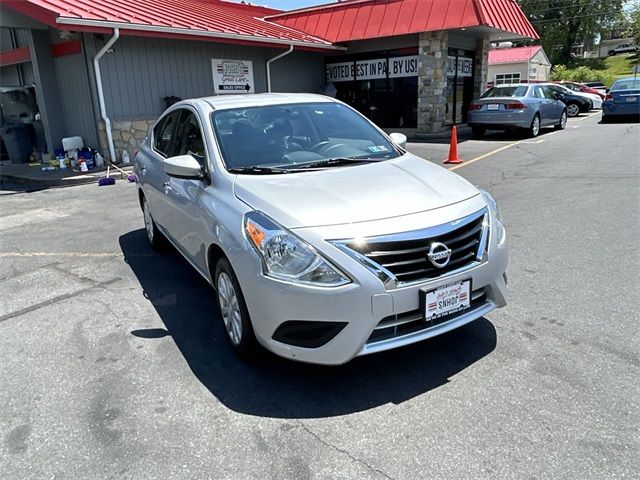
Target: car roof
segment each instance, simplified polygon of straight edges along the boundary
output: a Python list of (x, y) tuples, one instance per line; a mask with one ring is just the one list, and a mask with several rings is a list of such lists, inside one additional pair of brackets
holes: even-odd
[(326, 102), (324, 103), (336, 102), (333, 98), (318, 94), (296, 93), (261, 93), (259, 94), (224, 95), (205, 97), (193, 100), (207, 105), (214, 110), (222, 110), (227, 109), (288, 104), (301, 103), (313, 103)]

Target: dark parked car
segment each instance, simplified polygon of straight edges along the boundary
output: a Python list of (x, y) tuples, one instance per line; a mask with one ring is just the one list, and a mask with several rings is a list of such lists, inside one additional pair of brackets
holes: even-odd
[(636, 119), (640, 119), (640, 78), (631, 78), (620, 79), (615, 82), (605, 100), (603, 104), (602, 122), (605, 123), (615, 116), (631, 116)]
[(567, 107), (567, 112), (569, 117), (575, 117), (582, 113), (586, 113), (590, 111), (593, 106), (593, 102), (588, 98), (582, 94), (575, 93), (571, 90), (559, 84), (544, 84), (558, 95), (559, 99), (565, 103)]

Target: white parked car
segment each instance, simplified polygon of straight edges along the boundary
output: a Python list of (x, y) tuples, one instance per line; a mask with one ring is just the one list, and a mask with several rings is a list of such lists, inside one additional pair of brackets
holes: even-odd
[(157, 248), (167, 239), (215, 289), (221, 317), (231, 348), (245, 354), (260, 344), (279, 355), (304, 362), (339, 365), (359, 356), (411, 344), (457, 328), (506, 305), (507, 244), (496, 200), (457, 175), (405, 151), (405, 136), (385, 133), (347, 105), (325, 96), (302, 94), (263, 94), (194, 99), (173, 104), (159, 119), (134, 160), (139, 183), (139, 197), (149, 242)]

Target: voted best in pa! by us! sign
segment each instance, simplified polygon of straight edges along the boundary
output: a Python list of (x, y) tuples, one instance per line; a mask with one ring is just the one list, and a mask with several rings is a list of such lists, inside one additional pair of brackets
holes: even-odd
[(245, 60), (212, 59), (212, 63), (214, 86), (214, 90), (216, 94), (238, 94), (255, 93), (255, 88), (252, 62)]

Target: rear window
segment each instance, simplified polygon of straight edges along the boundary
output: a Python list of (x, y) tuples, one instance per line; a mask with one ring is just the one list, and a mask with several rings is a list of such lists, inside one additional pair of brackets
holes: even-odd
[(528, 88), (527, 86), (517, 86), (505, 87), (499, 86), (501, 87), (494, 87), (490, 89), (481, 96), (481, 98), (506, 97), (521, 97), (526, 95)]
[(638, 79), (634, 79), (620, 80), (615, 82), (610, 91), (634, 90), (640, 89), (640, 78)]

